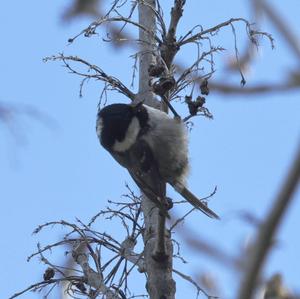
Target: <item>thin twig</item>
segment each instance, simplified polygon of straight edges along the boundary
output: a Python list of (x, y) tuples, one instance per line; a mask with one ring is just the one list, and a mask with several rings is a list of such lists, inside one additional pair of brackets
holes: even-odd
[(99, 19), (99, 20), (92, 23), (78, 34), (72, 38), (69, 39), (69, 42), (72, 42), (77, 38), (82, 35), (88, 37), (94, 34), (95, 34), (95, 30), (100, 26), (105, 23), (120, 22), (127, 24), (127, 23), (133, 25), (143, 31), (150, 35), (154, 38), (156, 42), (161, 43), (161, 39), (150, 30), (139, 23), (132, 20), (132, 19), (120, 16), (121, 17), (107, 17)]
[[(193, 208), (191, 209), (185, 214), (183, 216), (179, 218), (171, 225), (170, 230), (171, 232), (179, 223), (184, 221), (186, 217), (190, 214), (195, 210), (197, 209)], [(204, 202), (207, 201), (207, 200), (215, 195), (217, 191), (217, 187), (216, 185), (212, 193), (205, 197), (200, 199), (200, 201)]]
[(219, 298), (216, 296), (212, 296), (210, 295), (202, 288), (189, 276), (175, 269), (171, 270), (183, 279), (189, 282), (196, 287), (197, 291), (197, 296), (198, 298), (198, 294), (201, 292), (208, 298), (212, 299), (215, 298)]
[(188, 38), (184, 39), (179, 42), (179, 46), (180, 46), (193, 42), (202, 38), (203, 38), (204, 35), (208, 34), (212, 34), (217, 31), (224, 27), (225, 27), (235, 22), (244, 22), (248, 27), (249, 23), (246, 19), (242, 18), (232, 18), (228, 20), (217, 25), (212, 27), (205, 30), (201, 30), (200, 32), (195, 34)]
[[(108, 84), (115, 90), (123, 94), (133, 101), (135, 98), (135, 94), (128, 89), (120, 80), (115, 77), (111, 76), (107, 74), (99, 67), (88, 62), (83, 59), (76, 56), (64, 56), (63, 54), (59, 54), (59, 55), (44, 58), (44, 62), (46, 62), (50, 60), (54, 61), (58, 60), (63, 62), (65, 66), (66, 67), (73, 73), (80, 76), (84, 77), (84, 81), (87, 78), (94, 78), (94, 79), (102, 81)], [(89, 74), (91, 73), (83, 73), (74, 69), (68, 62), (69, 61), (78, 62), (86, 66), (87, 66), (89, 71), (93, 71), (95, 73)]]

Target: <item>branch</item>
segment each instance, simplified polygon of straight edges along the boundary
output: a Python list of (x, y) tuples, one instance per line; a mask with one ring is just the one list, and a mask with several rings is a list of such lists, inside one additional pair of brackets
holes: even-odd
[(110, 17), (112, 18), (106, 17), (102, 18), (92, 23), (78, 34), (74, 37), (69, 39), (69, 42), (72, 42), (77, 38), (82, 35), (86, 37), (90, 37), (90, 36), (95, 34), (96, 32), (97, 27), (98, 27), (105, 23), (116, 22), (121, 22), (125, 24), (130, 24), (134, 26), (148, 34), (158, 43), (162, 42), (160, 38), (156, 35), (155, 35), (153, 31), (139, 23), (134, 21), (129, 18), (124, 17), (120, 16), (121, 17)]
[[(193, 73), (198, 71), (198, 66), (200, 62), (204, 60), (208, 56), (212, 55), (213, 53), (217, 53), (222, 51), (225, 49), (221, 47), (212, 47), (209, 51), (205, 52), (203, 52), (199, 58), (189, 67), (182, 70), (182, 74), (179, 77), (176, 82), (176, 87), (178, 88), (172, 92), (171, 97), (172, 98), (175, 96), (182, 90), (196, 80), (193, 79), (195, 78), (189, 78)], [(211, 73), (207, 75), (205, 75), (205, 77), (210, 76), (213, 74)], [(199, 80), (203, 80), (202, 76), (201, 79), (196, 79)], [(181, 71), (180, 67), (179, 70)]]
[(188, 229), (178, 229), (177, 231), (179, 232), (182, 237), (191, 247), (214, 260), (219, 262), (227, 267), (235, 269), (240, 267), (240, 261), (236, 258), (226, 253), (218, 246), (212, 244), (207, 241), (205, 241), (198, 236), (195, 232), (187, 230)]
[[(254, 86), (244, 86), (244, 87), (227, 83), (220, 82), (212, 80), (209, 84), (210, 89), (216, 92), (224, 94), (233, 95), (246, 95), (250, 96), (263, 94), (268, 93), (288, 92), (289, 91), (300, 88), (300, 82), (294, 81), (289, 81), (281, 83), (275, 84), (277, 83), (258, 84)], [(202, 79), (197, 80), (201, 81)]]
[[(44, 62), (50, 61), (63, 61), (65, 67), (69, 69), (72, 73), (84, 77), (84, 81), (88, 78), (93, 78), (107, 83), (107, 86), (111, 86), (112, 89), (117, 91), (123, 94), (133, 101), (136, 95), (132, 92), (118, 79), (105, 73), (101, 68), (86, 61), (76, 56), (64, 56), (62, 53), (57, 56), (53, 56), (44, 58)], [(67, 62), (69, 61), (78, 62), (88, 67), (88, 70), (94, 72), (94, 74), (87, 73), (83, 73), (76, 70)], [(83, 83), (80, 87), (82, 88)]]
[(195, 34), (190, 37), (186, 37), (193, 32), (192, 31), (192, 30), (182, 39), (178, 42), (178, 45), (181, 46), (186, 45), (184, 44), (192, 43), (199, 40), (200, 39), (204, 38), (205, 35), (209, 34), (213, 34), (222, 28), (231, 25), (236, 22), (241, 22), (245, 23), (247, 32), (250, 37), (250, 38), (253, 42), (255, 41), (251, 39), (256, 35), (259, 35), (266, 36), (270, 41), (273, 49), (274, 45), (272, 36), (270, 34), (263, 32), (258, 31), (251, 29), (251, 25), (246, 19), (242, 18), (232, 18), (215, 26), (205, 30), (201, 30), (199, 33)]
[(168, 256), (166, 245), (166, 239), (165, 241), (166, 235), (166, 226), (165, 228), (166, 221), (166, 217), (163, 215), (159, 215), (158, 219), (157, 228), (157, 239), (156, 246), (154, 250), (153, 257), (157, 262), (164, 262), (167, 260)]
[[(159, 211), (149, 199), (143, 196), (142, 205), (142, 209), (144, 216), (145, 229), (143, 234), (144, 248), (144, 257), (147, 276), (147, 291), (152, 299), (161, 299), (159, 298), (171, 299), (175, 298), (175, 283), (172, 277), (172, 264), (173, 248), (169, 233), (167, 237), (165, 234), (165, 228), (161, 226), (164, 222), (164, 216), (160, 215)], [(145, 100), (145, 104), (155, 107), (158, 106), (153, 93), (149, 87), (148, 83), (150, 78), (148, 71), (149, 67), (155, 60), (154, 54), (155, 48), (154, 33), (149, 34), (143, 30), (139, 29), (139, 38), (141, 41), (146, 40), (150, 42), (141, 44), (140, 52), (145, 54), (139, 56), (139, 100)], [(153, 11), (155, 8), (155, 0), (144, 0), (143, 2), (139, 2), (139, 23), (143, 26), (154, 32), (156, 31), (156, 16)], [(162, 262), (158, 262), (152, 257), (156, 249), (160, 247), (157, 238), (158, 234), (164, 237), (166, 252), (168, 258)], [(152, 5), (152, 9), (148, 7)]]
[(206, 291), (205, 291), (189, 276), (175, 269), (173, 269), (174, 274), (175, 273), (183, 279), (189, 282), (196, 287), (197, 291), (197, 297), (200, 292), (202, 292), (207, 298), (214, 299), (212, 298), (217, 298), (219, 297), (209, 295)]
[(16, 298), (25, 293), (29, 291), (35, 291), (40, 290), (47, 286), (51, 284), (57, 284), (61, 282), (66, 282), (75, 281), (82, 282), (82, 279), (79, 277), (70, 277), (72, 276), (58, 279), (53, 279), (41, 281), (37, 283), (33, 284), (21, 291), (16, 293), (7, 299), (12, 299)]
[(134, 248), (136, 244), (134, 240), (130, 237), (127, 237), (122, 243), (122, 249), (121, 256), (132, 263), (138, 267), (138, 271), (141, 273), (145, 272), (145, 263), (143, 257), (142, 259), (142, 254), (138, 254), (133, 251)]
[[(285, 92), (296, 89), (300, 89), (300, 73), (290, 71), (285, 80), (283, 79), (280, 83), (273, 82), (275, 83), (256, 84), (255, 86), (241, 86), (234, 84), (226, 83), (210, 79), (208, 84), (210, 90), (224, 94), (233, 95), (247, 95), (252, 96), (258, 94), (272, 93)], [(177, 70), (182, 73), (181, 78), (182, 76), (181, 84), (177, 83), (182, 90), (181, 85), (187, 86), (187, 80), (184, 80), (184, 75), (189, 69), (189, 76), (191, 76), (190, 81), (201, 84), (203, 82), (203, 78), (208, 76), (206, 75), (198, 77), (192, 73), (194, 73), (191, 68), (194, 64), (191, 67), (187, 68), (181, 65), (177, 64), (176, 65)], [(172, 93), (172, 97), (176, 96)], [(208, 74), (209, 77), (212, 74)]]
[(292, 29), (288, 27), (287, 20), (283, 20), (277, 13), (274, 8), (274, 6), (270, 7), (272, 6), (266, 2), (268, 1), (260, 1), (259, 5), (261, 6), (266, 14), (273, 23), (281, 33), (284, 38), (293, 51), (296, 56), (297, 56), (299, 62), (300, 60), (300, 49), (298, 37), (299, 36), (295, 35)]
[(174, 5), (171, 10), (171, 17), (169, 27), (166, 36), (163, 36), (163, 43), (160, 44), (160, 48), (161, 56), (168, 68), (169, 70), (170, 68), (173, 60), (180, 47), (177, 43), (176, 38), (176, 34), (177, 26), (181, 17), (182, 17), (183, 9), (184, 3), (185, 5), (185, 0), (174, 0)]
[(262, 225), (259, 231), (255, 242), (253, 246), (253, 250), (252, 254), (248, 260), (248, 268), (241, 285), (238, 297), (240, 299), (248, 299), (252, 298), (258, 278), (261, 272), (270, 249), (274, 237), (286, 211), (293, 198), (293, 196), (299, 182), (300, 174), (300, 146), (297, 154), (291, 165), (291, 167), (284, 183), (274, 202), (265, 222)]
[(177, 26), (181, 17), (182, 17), (183, 11), (183, 7), (186, 1), (184, 0), (174, 0), (174, 5), (171, 10), (171, 18), (167, 36), (167, 41), (177, 40), (176, 39), (176, 34)]
[[(196, 210), (196, 208), (193, 208), (189, 210), (189, 211), (179, 218), (171, 225), (169, 230), (172, 232), (173, 230), (178, 224), (183, 222), (192, 212)], [(201, 202), (207, 202), (207, 200), (211, 198), (216, 194), (217, 190), (217, 186), (215, 186), (214, 190), (209, 195), (205, 197), (200, 199)]]
[(150, 10), (151, 10), (154, 15), (155, 15), (159, 25), (161, 28), (160, 27), (162, 37), (164, 38), (166, 35), (167, 31), (166, 26), (164, 20), (163, 12), (161, 8), (160, 4), (158, 0), (156, 1), (157, 7), (157, 8), (149, 3), (143, 0), (138, 0), (138, 2), (146, 7)]
[[(97, 292), (101, 293), (106, 296), (107, 299), (119, 299), (120, 297), (114, 292), (104, 284), (103, 276), (102, 273), (99, 273), (93, 270), (89, 265), (88, 260), (88, 256), (83, 248), (84, 246), (83, 247), (81, 243), (73, 250), (72, 254), (74, 259), (82, 269), (84, 273), (85, 279), (85, 283), (89, 285), (97, 290)], [(84, 245), (86, 245), (86, 242), (84, 242)]]

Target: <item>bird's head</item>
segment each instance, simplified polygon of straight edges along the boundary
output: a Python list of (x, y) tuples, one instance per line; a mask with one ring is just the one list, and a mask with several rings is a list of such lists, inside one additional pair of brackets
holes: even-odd
[(136, 141), (142, 129), (147, 125), (148, 115), (147, 111), (144, 105), (141, 103), (134, 105), (118, 103), (119, 104), (113, 104), (106, 106), (98, 112), (97, 119), (96, 129), (98, 137), (102, 146), (109, 151), (123, 152), (129, 149)]

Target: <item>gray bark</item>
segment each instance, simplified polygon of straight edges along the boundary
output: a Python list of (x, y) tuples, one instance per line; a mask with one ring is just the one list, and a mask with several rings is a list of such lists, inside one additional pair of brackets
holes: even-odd
[[(158, 237), (159, 227), (161, 230), (161, 224), (164, 224), (164, 220), (156, 207), (149, 199), (143, 196), (142, 209), (144, 214), (145, 222), (144, 242), (145, 246), (144, 253), (145, 263), (145, 267), (147, 275), (147, 280), (146, 287), (151, 299), (170, 299), (175, 298), (175, 282), (172, 277), (172, 263), (173, 249), (169, 232), (165, 231), (165, 246), (167, 258), (158, 261), (153, 258), (154, 253), (157, 253), (157, 246), (161, 245), (158, 241)], [(139, 36), (140, 40), (145, 42), (141, 43), (139, 59), (139, 91), (136, 101), (144, 101), (145, 104), (158, 108), (160, 103), (155, 99), (154, 95), (151, 91), (149, 84), (148, 66), (155, 61), (155, 56), (153, 55), (155, 48), (155, 42), (154, 37), (140, 29)], [(139, 7), (139, 23), (154, 33), (156, 25), (155, 15), (149, 5), (155, 8), (155, 0), (145, 0), (140, 2)]]
[[(139, 31), (139, 38), (141, 42), (139, 60), (139, 91), (137, 97), (137, 101), (144, 101), (147, 105), (158, 108), (159, 104), (155, 98), (153, 93), (149, 85), (149, 80), (148, 69), (150, 64), (155, 62), (155, 58), (153, 54), (156, 47), (155, 43), (155, 39), (149, 34), (141, 29)], [(140, 2), (139, 7), (139, 23), (144, 27), (150, 30), (154, 33), (156, 30), (155, 14), (148, 5), (155, 7), (155, 0), (146, 0)]]

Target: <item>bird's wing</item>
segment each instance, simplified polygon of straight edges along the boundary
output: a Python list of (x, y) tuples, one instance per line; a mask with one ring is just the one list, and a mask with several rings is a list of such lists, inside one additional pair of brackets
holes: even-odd
[(154, 158), (152, 151), (150, 147), (146, 141), (139, 139), (130, 149), (125, 152), (119, 153), (112, 153), (113, 157), (117, 160), (117, 162), (126, 168), (129, 172), (135, 182), (144, 194), (153, 202), (166, 214), (166, 206), (165, 202), (166, 190), (166, 185), (161, 176), (159, 172), (158, 164)]

